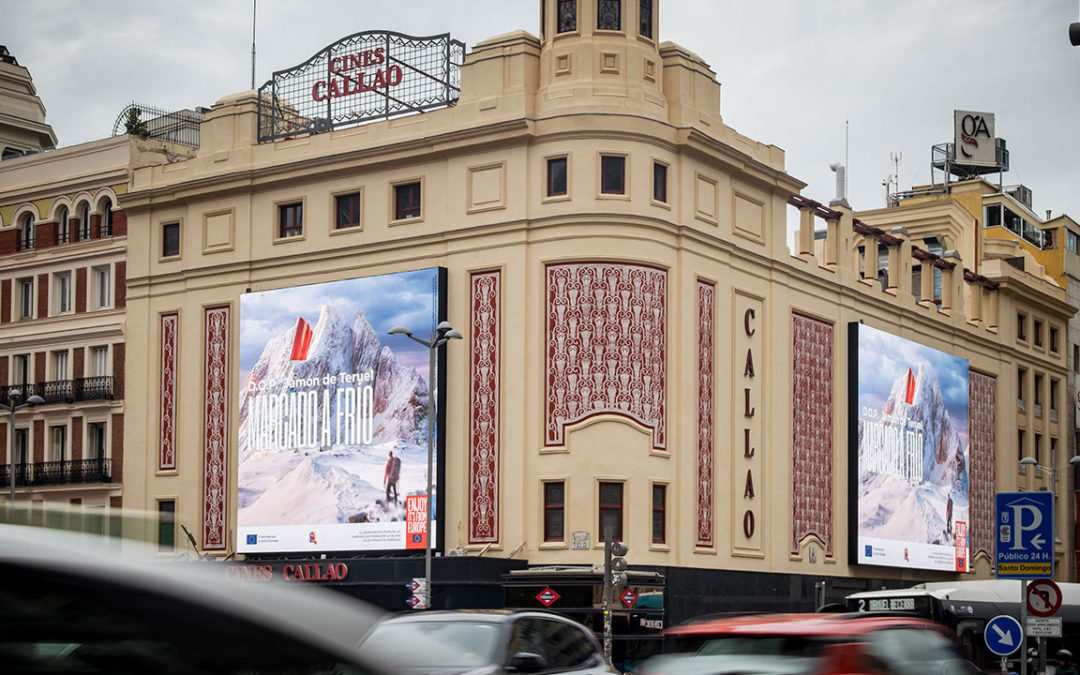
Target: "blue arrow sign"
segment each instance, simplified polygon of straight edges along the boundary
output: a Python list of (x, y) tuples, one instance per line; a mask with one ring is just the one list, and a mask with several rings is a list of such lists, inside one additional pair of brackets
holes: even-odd
[(984, 631), (984, 639), (990, 651), (999, 656), (1007, 656), (1017, 650), (1022, 642), (1022, 631), (1019, 621), (1011, 616), (1005, 615), (998, 615), (988, 622)]
[(1029, 579), (1053, 577), (1054, 555), (1054, 493), (1047, 491), (1031, 492), (1000, 492), (996, 494), (996, 570), (998, 578), (1018, 578)]

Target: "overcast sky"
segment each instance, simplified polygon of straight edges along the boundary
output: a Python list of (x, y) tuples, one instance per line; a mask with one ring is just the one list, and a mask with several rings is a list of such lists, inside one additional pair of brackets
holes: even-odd
[[(1066, 212), (1080, 221), (1080, 49), (1069, 46), (1068, 23), (1080, 20), (1079, 0), (906, 0), (888, 3), (868, 0), (659, 0), (660, 39), (675, 42), (703, 57), (722, 84), (722, 112), (726, 123), (744, 135), (785, 149), (788, 172), (809, 184), (802, 194), (825, 203), (835, 196), (835, 177), (827, 165), (848, 158), (850, 203), (857, 211), (884, 206), (884, 181), (893, 171), (890, 154), (902, 154), (899, 173), (901, 188), (930, 181), (930, 146), (952, 140), (953, 109), (996, 113), (997, 136), (1006, 139), (1012, 160), (1005, 184), (1023, 183), (1033, 190), (1036, 214)], [(183, 2), (116, 0), (0, 0), (0, 41), (30, 71), (62, 147), (108, 136), (120, 111), (131, 101), (168, 109), (210, 106), (223, 96), (251, 88), (252, 0), (187, 0)], [(274, 71), (296, 65), (330, 43), (358, 31), (385, 29), (420, 36), (448, 32), (471, 48), (479, 40), (519, 29), (538, 35), (538, 0), (258, 0), (256, 84), (263, 84)]]

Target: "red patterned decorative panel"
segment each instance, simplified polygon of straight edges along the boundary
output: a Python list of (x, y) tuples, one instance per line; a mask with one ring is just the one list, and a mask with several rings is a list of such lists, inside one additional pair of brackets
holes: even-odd
[(994, 530), (996, 481), (995, 470), (996, 440), (995, 435), (996, 415), (996, 378), (971, 371), (969, 375), (969, 425), (971, 492), (971, 556), (981, 552), (994, 557)]
[(666, 445), (666, 271), (633, 264), (578, 263), (547, 265), (546, 445), (562, 445), (565, 427), (594, 415), (607, 413), (625, 416), (653, 430), (653, 448), (664, 449)]
[(499, 408), (500, 390), (499, 386), (500, 364), (499, 340), (500, 336), (500, 292), (501, 272), (474, 273), (471, 278), (470, 394), (471, 412), (469, 475), (469, 543), (489, 543), (498, 541), (499, 529), (499, 437), (500, 427)]
[(793, 353), (792, 378), (792, 552), (797, 554), (800, 541), (811, 535), (821, 539), (828, 557), (833, 555), (833, 338), (834, 330), (832, 324), (798, 314), (792, 314)]
[(176, 424), (177, 402), (176, 398), (177, 388), (177, 339), (178, 313), (161, 314), (160, 374), (160, 398), (161, 416), (160, 421), (159, 470), (171, 470), (176, 468)]
[(698, 311), (698, 389), (697, 478), (697, 546), (710, 547), (714, 545), (713, 481), (714, 436), (713, 432), (714, 384), (714, 325), (715, 289), (712, 284), (698, 280), (697, 289)]
[(221, 550), (226, 548), (226, 507), (227, 485), (226, 479), (227, 457), (229, 383), (229, 329), (230, 307), (225, 306), (205, 309), (205, 420), (204, 463), (203, 550)]

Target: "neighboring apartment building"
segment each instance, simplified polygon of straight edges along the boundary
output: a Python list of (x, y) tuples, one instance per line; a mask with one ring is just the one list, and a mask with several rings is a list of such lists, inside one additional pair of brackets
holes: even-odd
[[(118, 207), (118, 196), (127, 190), (131, 168), (147, 163), (166, 161), (161, 142), (124, 136), (53, 150), (53, 133), (42, 131), (44, 110), (37, 99), (15, 94), (0, 88), (0, 109), (30, 111), (27, 118), (4, 117), (0, 124), (0, 145), (21, 150), (7, 154), (0, 164), (0, 401), (6, 404), (12, 391), (18, 390), (24, 402), (35, 394), (45, 402), (16, 412), (13, 435), (6, 413), (0, 421), (0, 443), (4, 460), (0, 475), (6, 500), (14, 467), (15, 500), (21, 503), (79, 505), (90, 508), (117, 508), (123, 505), (125, 340), (126, 216)], [(27, 148), (25, 130), (33, 128), (48, 145)], [(33, 92), (28, 72), (18, 69), (25, 91)], [(0, 74), (5, 74), (12, 64), (0, 63)], [(170, 151), (183, 155), (184, 151), (171, 146)], [(13, 438), (14, 456), (8, 453)]]
[[(330, 402), (343, 372), (378, 425), (426, 419), (427, 385), (415, 378), (400, 389), (403, 338), (384, 319), (425, 293), (407, 281), (422, 272), (432, 304), (400, 321), (422, 338), (443, 318), (464, 335), (441, 351), (436, 511), (435, 605), (494, 602), (577, 610), (596, 626), (595, 584), (606, 528), (630, 546), (631, 588), (658, 598), (669, 622), (708, 611), (813, 608), (816, 582), (828, 578), (830, 600), (854, 589), (956, 578), (959, 571), (992, 576), (994, 492), (1045, 486), (1047, 479), (1019, 473), (1013, 443), (1022, 428), (1027, 448), (1061, 449), (1067, 418), (1055, 414), (1066, 376), (1065, 326), (1074, 313), (1065, 290), (1032, 261), (1019, 268), (1009, 242), (993, 243), (955, 200), (855, 215), (799, 196), (803, 184), (785, 172), (783, 151), (740, 135), (723, 123), (716, 76), (692, 51), (658, 40), (657, 2), (541, 2), (541, 36), (515, 32), (478, 43), (464, 59), (456, 105), (381, 121), (349, 127), (342, 121), (366, 117), (362, 93), (404, 81), (367, 37), (389, 44), (390, 36), (349, 36), (262, 90), (223, 97), (207, 115), (197, 156), (188, 161), (137, 169), (121, 202), (129, 221), (126, 445), (147, 450), (125, 457), (124, 503), (177, 517), (203, 553), (246, 556), (248, 579), (319, 580), (390, 607), (401, 607), (422, 540), (423, 467), (405, 467), (400, 509), (385, 449), (422, 461), (422, 433), (379, 446), (342, 447), (330, 440), (330, 411), (348, 426), (354, 413)], [(923, 542), (907, 546), (864, 538), (878, 504), (889, 513), (919, 513)], [(913, 360), (904, 382), (877, 360), (893, 354), (926, 353), (956, 377), (945, 386)], [(902, 438), (891, 432), (892, 411), (920, 407), (928, 416)], [(789, 203), (802, 212), (798, 248), (785, 245)], [(860, 407), (859, 368), (868, 388), (890, 397), (881, 408)], [(1043, 344), (1016, 339), (1020, 316), (1043, 327)], [(932, 500), (879, 488), (919, 484), (933, 476)], [(1071, 559), (1058, 551), (1058, 578), (1072, 578)], [(396, 89), (381, 101), (422, 101)], [(438, 83), (456, 89), (456, 70), (449, 67)], [(427, 351), (408, 363), (426, 373)], [(881, 338), (889, 350), (857, 349)], [(1017, 363), (1028, 372), (1019, 392)], [(937, 445), (921, 440), (932, 425)]]
[[(1080, 557), (1080, 540), (1076, 533), (1077, 494), (1076, 468), (1067, 462), (1080, 452), (1080, 406), (1077, 402), (1077, 376), (1080, 371), (1080, 315), (1073, 314), (1063, 323), (1049, 319), (1041, 307), (1019, 308), (1015, 316), (1003, 317), (1022, 355), (1016, 364), (1013, 390), (1017, 403), (1017, 425), (1014, 431), (1017, 458), (1031, 457), (1037, 464), (1029, 471), (1022, 466), (1020, 484), (1025, 489), (1051, 489), (1058, 495), (1059, 549), (1074, 552), (1070, 580), (1074, 580)], [(946, 203), (960, 208), (975, 219), (968, 239), (952, 240), (966, 258), (1003, 260), (1018, 269), (1066, 288), (1069, 306), (1080, 307), (1080, 225), (1067, 214), (1038, 216), (1032, 209), (1032, 190), (1025, 185), (998, 185), (980, 176), (964, 175), (962, 170), (953, 182), (919, 186), (897, 196), (897, 207), (858, 214), (869, 223), (882, 224), (918, 220), (919, 226), (907, 226), (913, 235), (934, 235), (935, 225), (923, 215), (941, 211)], [(1060, 373), (1062, 358), (1068, 363), (1067, 373)], [(1009, 169), (1006, 154), (1002, 169)]]

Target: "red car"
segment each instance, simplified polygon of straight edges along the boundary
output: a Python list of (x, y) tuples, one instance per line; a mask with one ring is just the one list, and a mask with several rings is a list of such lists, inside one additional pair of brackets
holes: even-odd
[(647, 660), (637, 672), (651, 675), (671, 675), (679, 673), (710, 675), (962, 675), (981, 672), (960, 656), (947, 629), (933, 622), (921, 618), (859, 614), (777, 614), (710, 617), (702, 618), (665, 630), (665, 653)]

